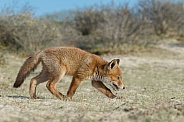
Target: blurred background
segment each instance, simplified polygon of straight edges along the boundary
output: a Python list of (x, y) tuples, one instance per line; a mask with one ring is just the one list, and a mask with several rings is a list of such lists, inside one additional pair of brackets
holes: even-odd
[(116, 54), (128, 54), (151, 50), (155, 48), (155, 45), (159, 45), (163, 41), (173, 39), (177, 41), (184, 41), (184, 0), (109, 0), (98, 0), (88, 1), (84, 0), (76, 1), (75, 0), (65, 1), (58, 0), (50, 1), (38, 0), (40, 1), (32, 0), (31, 1), (25, 0), (0, 0), (0, 52), (11, 52), (23, 55), (30, 54), (47, 47), (56, 46), (75, 46), (97, 54), (103, 54), (107, 53)]

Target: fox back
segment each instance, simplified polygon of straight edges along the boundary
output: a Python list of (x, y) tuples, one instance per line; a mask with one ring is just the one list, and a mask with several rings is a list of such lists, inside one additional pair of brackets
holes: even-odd
[[(73, 75), (75, 74), (80, 67), (84, 64), (104, 63), (108, 62), (95, 55), (85, 51), (78, 48), (70, 47), (57, 47), (55, 48), (50, 48), (43, 50), (41, 59), (43, 63), (49, 67), (51, 67), (57, 63), (60, 65), (55, 67), (65, 67), (66, 69), (66, 74)], [(86, 67), (88, 70), (91, 70), (90, 67)], [(47, 65), (49, 62), (53, 64), (51, 65)]]

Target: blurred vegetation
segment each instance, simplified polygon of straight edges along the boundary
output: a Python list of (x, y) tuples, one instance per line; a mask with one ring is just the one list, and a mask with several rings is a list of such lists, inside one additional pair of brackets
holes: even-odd
[(138, 51), (142, 49), (156, 44), (158, 40), (165, 38), (174, 38), (184, 42), (184, 2), (181, 0), (174, 1), (172, 0), (140, 0), (137, 4), (130, 8), (129, 3), (117, 6), (112, 3), (105, 5), (97, 5), (82, 9), (78, 9), (71, 11), (67, 11), (59, 12), (51, 14), (44, 15), (40, 17), (35, 17), (34, 14), (30, 8), (30, 6), (26, 5), (21, 10), (17, 11), (10, 7), (6, 7), (0, 11), (0, 50), (2, 50), (1, 46), (2, 47), (14, 52), (21, 53), (29, 54), (47, 47), (64, 45), (80, 47), (81, 48), (97, 54), (110, 53), (126, 53)]
[(57, 27), (52, 24), (51, 22), (44, 20), (38, 20), (32, 17), (32, 15), (28, 13), (19, 13), (21, 14), (3, 16), (3, 17), (0, 18), (1, 38), (1, 44), (3, 44), (3, 45), (11, 48), (17, 50), (23, 50), (27, 52), (32, 52), (37, 51), (50, 45), (51, 42), (58, 38), (59, 38), (60, 34)]

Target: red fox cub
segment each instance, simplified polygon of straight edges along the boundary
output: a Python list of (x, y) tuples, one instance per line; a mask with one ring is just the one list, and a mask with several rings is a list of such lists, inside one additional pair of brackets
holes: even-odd
[[(48, 48), (41, 51), (33, 55), (26, 60), (22, 66), (17, 76), (14, 86), (16, 88), (21, 86), (25, 79), (30, 73), (30, 72), (34, 70), (39, 63), (41, 62), (43, 67), (41, 73), (37, 76), (31, 79), (29, 92), (31, 97), (32, 98), (36, 99), (37, 98), (36, 93), (36, 88), (39, 84), (47, 81), (47, 82), (46, 86), (51, 93), (55, 96), (60, 99), (71, 99), (80, 83), (87, 78), (90, 78), (92, 82), (92, 86), (93, 86), (108, 97), (111, 98), (117, 97), (103, 84), (105, 83), (110, 85), (114, 90), (125, 89), (125, 88), (122, 82), (122, 73), (119, 67), (119, 64), (120, 60), (118, 59), (113, 59), (112, 61), (108, 62), (98, 56), (85, 51), (78, 48), (72, 47), (54, 47), (52, 48)], [(69, 88), (66, 96), (56, 90), (56, 86), (57, 82), (61, 80), (65, 74), (68, 75), (72, 75), (73, 77)]]

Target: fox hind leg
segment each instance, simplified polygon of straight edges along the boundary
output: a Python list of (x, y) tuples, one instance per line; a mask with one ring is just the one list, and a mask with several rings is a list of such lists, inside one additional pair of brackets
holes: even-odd
[(38, 84), (39, 86), (39, 84), (47, 81), (48, 79), (48, 75), (47, 71), (43, 69), (41, 73), (37, 76), (31, 79), (30, 84), (30, 90), (29, 88), (30, 97), (34, 99), (38, 98), (36, 95), (36, 88)]

